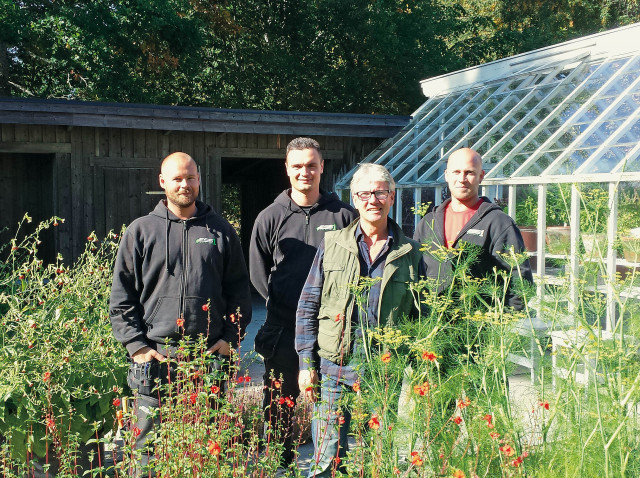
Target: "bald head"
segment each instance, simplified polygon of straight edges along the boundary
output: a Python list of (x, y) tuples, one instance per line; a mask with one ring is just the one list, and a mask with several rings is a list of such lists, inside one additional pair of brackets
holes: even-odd
[(170, 154), (164, 158), (161, 164), (161, 174), (164, 174), (166, 170), (170, 165), (172, 166), (175, 164), (182, 164), (187, 165), (192, 163), (197, 170), (197, 165), (191, 156), (183, 152), (175, 152)]
[(479, 187), (484, 177), (484, 172), (482, 169), (482, 158), (477, 152), (469, 148), (463, 148), (452, 153), (449, 157), (445, 174), (445, 178), (449, 187), (454, 210), (459, 207), (472, 207), (479, 201)]
[(167, 196), (167, 207), (171, 211), (178, 217), (182, 219), (187, 219), (193, 216), (196, 211), (195, 201), (198, 195), (199, 191), (200, 180), (196, 163), (190, 156), (182, 152), (175, 152), (166, 157), (161, 164), (161, 172), (159, 176), (160, 184)]
[(453, 160), (455, 162), (461, 160), (467, 161), (482, 170), (482, 158), (479, 153), (474, 150), (470, 148), (461, 148), (461, 149), (454, 151), (449, 157), (447, 169)]

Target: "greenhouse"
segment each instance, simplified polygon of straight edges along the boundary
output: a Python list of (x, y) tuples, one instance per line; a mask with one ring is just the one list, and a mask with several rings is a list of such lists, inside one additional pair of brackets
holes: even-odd
[[(528, 226), (547, 234), (537, 234), (527, 246), (535, 272), (539, 300), (554, 282), (569, 284), (568, 316), (579, 305), (578, 290), (587, 268), (595, 269), (596, 280), (591, 288), (606, 297), (606, 311), (600, 318), (603, 330), (612, 330), (620, 313), (620, 295), (611, 278), (629, 275), (638, 261), (637, 240), (626, 238), (633, 228), (640, 226), (640, 201), (637, 190), (640, 171), (640, 23), (586, 37), (423, 81), (422, 88), (427, 100), (414, 114), (410, 124), (364, 159), (387, 166), (397, 184), (394, 218), (410, 235), (421, 217), (413, 212), (440, 204), (447, 195), (444, 172), (449, 154), (462, 147), (471, 147), (481, 153), (486, 174), (482, 184), (484, 195), (501, 204), (520, 226), (525, 236)], [(341, 179), (336, 188), (344, 194), (348, 189), (353, 170)], [(564, 237), (564, 246), (554, 247), (549, 241), (558, 235)], [(636, 296), (635, 288), (627, 288), (623, 296)], [(632, 248), (631, 254), (621, 249), (627, 242)]]

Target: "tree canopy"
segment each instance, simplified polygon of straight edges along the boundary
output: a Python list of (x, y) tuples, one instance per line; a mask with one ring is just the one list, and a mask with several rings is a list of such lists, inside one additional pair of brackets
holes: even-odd
[(421, 79), (640, 20), (639, 0), (560, 1), (518, 0), (159, 0), (0, 0), (0, 95), (236, 108), (408, 114), (424, 101), (418, 84)]

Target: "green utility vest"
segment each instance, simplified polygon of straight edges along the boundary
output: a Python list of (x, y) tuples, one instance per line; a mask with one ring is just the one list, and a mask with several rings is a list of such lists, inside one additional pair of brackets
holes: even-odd
[[(355, 221), (345, 229), (324, 233), (325, 249), (323, 262), (324, 280), (318, 318), (318, 355), (334, 363), (343, 363), (351, 350), (352, 332), (351, 318), (356, 305), (355, 296), (349, 289), (348, 284), (357, 284), (360, 272), (359, 249), (355, 237), (355, 230), (359, 221)], [(413, 294), (409, 289), (409, 283), (419, 280), (420, 247), (418, 243), (406, 237), (394, 221), (388, 218), (388, 226), (392, 229), (394, 241), (386, 259), (382, 279), (380, 300), (378, 306), (378, 326), (394, 325), (394, 317), (410, 314), (415, 307)]]

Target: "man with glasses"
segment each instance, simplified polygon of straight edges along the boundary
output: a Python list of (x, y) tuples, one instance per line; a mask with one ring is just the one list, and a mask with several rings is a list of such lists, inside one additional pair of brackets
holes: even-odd
[[(347, 437), (351, 416), (348, 409), (342, 409), (338, 412), (343, 394), (351, 393), (358, 380), (358, 370), (353, 366), (362, 352), (362, 330), (392, 325), (397, 318), (414, 313), (414, 299), (408, 284), (418, 280), (422, 269), (420, 245), (406, 237), (400, 228), (388, 215), (395, 198), (395, 182), (383, 166), (375, 164), (363, 164), (354, 174), (350, 186), (354, 203), (361, 218), (340, 231), (328, 232), (319, 247), (301, 294), (296, 315), (296, 347), (300, 363), (299, 386), (307, 399), (315, 401), (315, 387), (322, 377), (320, 401), (316, 402), (312, 427), (314, 454), (308, 477), (330, 477), (346, 454), (348, 447)], [(355, 295), (349, 291), (348, 284), (358, 284), (360, 276), (374, 279), (368, 293), (365, 313), (359, 313)]]
[[(267, 317), (255, 340), (255, 349), (264, 358), (265, 368), (263, 400), (266, 421), (271, 427), (270, 441), (277, 440), (284, 445), (281, 464), (287, 467), (294, 459), (292, 428), (293, 406), (299, 394), (298, 383), (298, 358), (294, 346), (295, 324), (295, 313), (300, 293), (319, 244), (326, 232), (341, 229), (353, 221), (357, 215), (353, 208), (339, 200), (336, 194), (322, 190), (319, 186), (324, 163), (318, 142), (310, 138), (299, 137), (287, 144), (285, 166), (292, 187), (282, 192), (275, 201), (258, 215), (252, 233), (249, 252), (251, 281), (257, 290), (267, 301)], [(280, 405), (281, 398), (288, 398), (284, 405)]]

